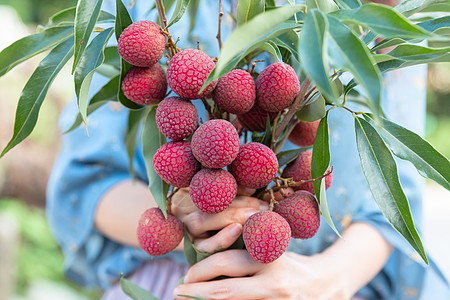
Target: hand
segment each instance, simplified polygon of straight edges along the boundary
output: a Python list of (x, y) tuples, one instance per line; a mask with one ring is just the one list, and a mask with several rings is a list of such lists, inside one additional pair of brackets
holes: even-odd
[[(246, 250), (227, 250), (213, 255), (199, 262), (190, 268), (185, 277), (184, 283), (175, 289), (174, 293), (175, 299), (188, 299), (177, 295), (185, 295), (201, 297), (207, 299), (315, 299), (349, 299), (342, 276), (333, 273), (327, 263), (320, 255), (312, 256), (302, 256), (288, 251), (275, 261), (269, 264), (262, 264), (255, 261), (251, 258)], [(234, 278), (212, 281), (208, 281), (222, 275), (229, 276)]]

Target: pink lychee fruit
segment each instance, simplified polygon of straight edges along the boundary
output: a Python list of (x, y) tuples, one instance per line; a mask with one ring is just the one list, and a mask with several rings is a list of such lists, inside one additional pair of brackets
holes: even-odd
[(134, 66), (145, 67), (151, 66), (158, 62), (162, 58), (165, 47), (165, 39), (160, 28), (156, 23), (149, 21), (138, 21), (128, 26), (121, 34), (118, 41), (118, 52), (123, 59)]
[(289, 244), (291, 236), (291, 230), (289, 225), (285, 219), (278, 214), (272, 211), (261, 211), (249, 217), (244, 226), (243, 231), (243, 239), (247, 250), (252, 258), (261, 263), (269, 263), (280, 257), (286, 250)]
[(192, 137), (192, 152), (196, 159), (208, 168), (222, 168), (230, 164), (236, 157), (239, 151), (239, 136), (234, 126), (228, 121), (221, 119), (214, 119), (202, 124), (194, 133)]
[(150, 255), (157, 256), (166, 254), (175, 249), (176, 247), (181, 241), (184, 235), (184, 230), (182, 222), (177, 218), (172, 215), (168, 214), (166, 220), (160, 208), (149, 208), (141, 216), (138, 223), (137, 234), (141, 248)]
[(299, 121), (294, 128), (290, 134), (288, 138), (293, 144), (303, 147), (312, 146), (315, 140), (316, 134), (320, 121), (318, 120), (313, 122)]
[(262, 71), (257, 78), (256, 82), (257, 104), (263, 109), (272, 112), (278, 112), (290, 106), (299, 92), (300, 90), (300, 84), (297, 76), (293, 68), (289, 64), (284, 64), (280, 63), (271, 64)]
[(278, 169), (278, 162), (275, 153), (268, 147), (260, 143), (255, 142), (251, 142), (242, 145), (236, 158), (229, 167), (230, 172), (234, 175), (239, 185), (250, 188), (258, 189), (267, 186), (276, 176)]
[(192, 178), (202, 167), (192, 154), (191, 143), (187, 141), (180, 141), (178, 142), (170, 142), (163, 145), (156, 151), (153, 160), (153, 165), (156, 173), (167, 183), (176, 187), (188, 187)]
[(159, 102), (164, 98), (167, 91), (167, 83), (164, 70), (159, 64), (155, 64), (149, 67), (131, 67), (127, 73), (122, 83), (122, 89), (126, 97), (133, 102), (143, 105), (155, 104)]
[(302, 239), (308, 239), (314, 236), (318, 232), (320, 225), (320, 212), (318, 204), (314, 195), (306, 191), (298, 191), (281, 201), (275, 206), (274, 211), (279, 214), (284, 218), (285, 218), (290, 226), (293, 238)]
[(268, 116), (271, 123), (274, 120), (277, 114), (276, 112), (268, 112), (259, 107), (256, 102), (255, 105), (246, 113), (237, 115), (237, 118), (242, 127), (249, 131), (265, 132)]
[(237, 184), (235, 178), (228, 172), (222, 169), (203, 169), (195, 174), (190, 184), (189, 193), (193, 202), (200, 210), (209, 214), (219, 213), (228, 207), (236, 196), (237, 190)]
[[(282, 176), (284, 178), (293, 178), (294, 181), (311, 180), (311, 170), (312, 150), (306, 150), (301, 152), (300, 152), (295, 160), (287, 165), (283, 171)], [(308, 182), (298, 186), (294, 186), (293, 188), (295, 191), (300, 190), (305, 190), (315, 195), (314, 187), (312, 182)], [(332, 173), (325, 177), (325, 184), (327, 190), (330, 187), (333, 179), (333, 173)]]
[(215, 66), (214, 61), (205, 53), (199, 50), (193, 49), (186, 49), (174, 55), (169, 63), (167, 71), (167, 78), (170, 88), (177, 94), (182, 97), (189, 99), (197, 99), (202, 98), (211, 93), (214, 89), (217, 83), (216, 79), (208, 85), (201, 93), (199, 93), (208, 76)]
[(177, 96), (173, 96), (165, 99), (159, 104), (156, 110), (156, 116), (155, 116), (157, 125), (162, 134), (167, 138), (176, 141), (187, 138), (193, 134), (198, 125), (198, 113), (196, 108), (190, 101)]
[(212, 94), (214, 102), (225, 111), (234, 114), (240, 114), (248, 112), (254, 104), (256, 96), (255, 84), (250, 73), (241, 69), (235, 69), (220, 78), (215, 89)]

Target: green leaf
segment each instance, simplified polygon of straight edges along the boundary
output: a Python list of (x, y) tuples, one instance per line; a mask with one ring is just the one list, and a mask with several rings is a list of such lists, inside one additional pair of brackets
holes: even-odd
[(402, 159), (410, 161), (416, 168), (423, 177), (433, 180), (448, 190), (450, 190), (450, 163), (448, 159), (440, 153), (430, 144), (415, 133), (405, 128), (386, 119), (381, 118), (377, 124), (372, 115), (366, 114), (364, 116), (367, 121), (376, 128), (387, 145), (395, 155)]
[(184, 251), (187, 262), (192, 266), (193, 265), (197, 262), (197, 253), (194, 248), (192, 243), (190, 240), (187, 229), (188, 228), (184, 227)]
[(156, 124), (155, 113), (156, 115), (156, 109), (151, 109), (147, 115), (144, 124), (142, 136), (143, 151), (146, 168), (149, 181), (149, 188), (156, 202), (166, 218), (167, 216), (166, 202), (167, 196), (167, 192), (165, 193), (166, 188), (163, 183), (165, 183), (155, 171), (153, 165), (153, 158), (156, 152), (166, 141), (165, 137), (159, 130)]
[(319, 204), (320, 211), (322, 216), (327, 223), (340, 238), (342, 238), (342, 237), (334, 224), (334, 223), (330, 214), (327, 202), (326, 191), (326, 185), (324, 180), (321, 180), (320, 191), (321, 196), (321, 200)]
[(320, 94), (313, 102), (309, 104), (304, 107), (299, 111), (296, 114), (297, 118), (304, 121), (311, 122), (321, 119), (325, 116), (326, 112), (325, 105), (325, 100)]
[(306, 0), (305, 2), (308, 10), (315, 9), (317, 9), (325, 13), (329, 13), (335, 11), (339, 9), (335, 2), (332, 0)]
[(190, 1), (191, 0), (177, 0), (177, 1), (174, 12), (166, 28), (168, 28), (179, 21), (186, 11), (189, 5)]
[(91, 81), (95, 71), (104, 61), (104, 50), (109, 39), (113, 32), (113, 27), (105, 30), (96, 36), (89, 45), (81, 58), (74, 75), (75, 87), (75, 92), (77, 97), (79, 110), (84, 122), (86, 123), (87, 114), (88, 96)]
[(280, 51), (277, 45), (271, 41), (268, 41), (259, 47), (259, 49), (271, 54), (271, 60), (276, 60), (274, 61), (282, 62), (282, 56)]
[(311, 147), (300, 147), (302, 148), (298, 148), (281, 152), (276, 155), (277, 157), (278, 163), (280, 168), (283, 166), (288, 164), (293, 161), (297, 158), (299, 153), (303, 151), (311, 149)]
[(428, 260), (421, 241), (414, 224), (410, 209), (409, 203), (401, 187), (397, 171), (397, 167), (391, 153), (384, 143), (377, 131), (368, 122), (361, 118), (355, 116), (355, 126), (357, 146), (363, 172), (366, 178), (375, 201), (386, 218), (389, 222), (411, 245), (420, 255), (424, 261), (428, 264)]
[(341, 8), (346, 9), (354, 9), (359, 7), (360, 5), (361, 7), (361, 2), (358, 0), (335, 0), (335, 1)]
[(298, 51), (299, 37), (295, 32), (294, 30), (289, 30), (284, 33), (276, 38), (272, 40), (278, 47), (282, 47), (288, 50), (289, 50), (293, 57), (298, 63), (299, 61), (299, 53)]
[(239, 26), (246, 23), (254, 17), (259, 14), (264, 12), (265, 10), (265, 1), (263, 0), (241, 0), (238, 2), (236, 14), (237, 24)]
[[(315, 141), (313, 147), (313, 151), (311, 165), (311, 178), (317, 178), (323, 176), (327, 170), (329, 166), (330, 160), (329, 135), (328, 130), (328, 111), (323, 119), (322, 117), (317, 130)], [(321, 201), (320, 187), (322, 179), (313, 182), (314, 189), (317, 199), (320, 205)]]
[(120, 274), (120, 286), (123, 292), (131, 298), (131, 299), (136, 300), (159, 300), (158, 298), (153, 295), (148, 291), (142, 288), (128, 280), (123, 277), (123, 274)]
[(179, 295), (186, 298), (187, 298), (199, 300), (206, 300), (206, 299), (194, 296), (186, 295)]
[(450, 28), (450, 16), (443, 16), (445, 17), (437, 18), (433, 19), (419, 23), (415, 24), (418, 26), (430, 32), (434, 32), (440, 29), (446, 28)]
[(59, 27), (49, 28), (40, 33), (31, 35), (20, 39), (4, 49), (0, 54), (0, 76), (4, 75), (17, 65), (44, 51), (51, 49), (73, 36), (73, 26), (61, 26)]
[(423, 10), (437, 4), (444, 4), (448, 3), (448, 0), (406, 0), (401, 2), (393, 8), (398, 12), (401, 13), (407, 17), (408, 17), (415, 13)]
[(136, 140), (138, 132), (139, 127), (143, 118), (147, 112), (144, 108), (140, 110), (130, 111), (128, 117), (127, 132), (126, 139), (125, 143), (129, 160), (129, 171), (133, 178), (135, 177), (135, 171), (133, 165), (136, 148)]
[(57, 46), (41, 61), (39, 65), (33, 73), (23, 89), (17, 106), (13, 136), (0, 155), (0, 159), (4, 155), (11, 149), (25, 139), (33, 130), (37, 121), (40, 108), (53, 81), (59, 72), (72, 56), (74, 43), (73, 39), (69, 39)]
[(103, 0), (78, 0), (75, 17), (75, 29), (74, 33), (75, 37), (75, 43), (74, 60), (72, 69), (72, 73), (74, 72), (85, 50), (90, 37), (99, 17), (101, 7)]
[(393, 46), (397, 46), (398, 45), (406, 42), (405, 40), (398, 38), (394, 38), (390, 39), (386, 39), (377, 44), (372, 48), (371, 47), (370, 52), (374, 52), (379, 50)]
[[(62, 25), (73, 25), (75, 21), (75, 19), (76, 7), (72, 7), (61, 11), (57, 13), (50, 17), (48, 23), (44, 26), (47, 27), (52, 27)], [(98, 22), (106, 23), (107, 22), (114, 22), (115, 16), (107, 12), (103, 11), (100, 11), (100, 16), (99, 14)]]
[(116, 0), (116, 13), (115, 28), (115, 32), (116, 38), (118, 41), (123, 30), (131, 24), (133, 23), (131, 17), (128, 12), (127, 8), (126, 8), (121, 0)]
[(118, 70), (120, 70), (121, 66), (121, 59), (119, 54), (118, 53), (117, 46), (112, 46), (114, 47), (106, 47), (104, 50), (104, 57), (105, 55), (104, 64), (112, 65), (111, 66)]

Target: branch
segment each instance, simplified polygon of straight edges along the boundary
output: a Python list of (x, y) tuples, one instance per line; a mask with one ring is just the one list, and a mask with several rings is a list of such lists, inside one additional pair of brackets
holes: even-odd
[(172, 59), (173, 55), (177, 52), (177, 50), (176, 46), (171, 36), (169, 30), (165, 27), (167, 27), (167, 19), (165, 13), (165, 9), (162, 0), (156, 0), (155, 3), (157, 8), (159, 19), (161, 26), (164, 30), (162, 30), (163, 33), (165, 37), (165, 47), (168, 53), (170, 59), (171, 57)]
[(219, 0), (219, 15), (218, 28), (218, 32), (216, 37), (218, 41), (219, 46), (219, 50), (221, 50), (222, 46), (221, 35), (221, 26), (222, 18), (224, 14), (222, 8), (222, 2), (223, 1)]

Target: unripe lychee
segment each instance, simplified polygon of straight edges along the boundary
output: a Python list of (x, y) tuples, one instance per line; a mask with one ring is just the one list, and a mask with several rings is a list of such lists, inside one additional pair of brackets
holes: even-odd
[(138, 21), (128, 26), (121, 34), (118, 41), (118, 52), (123, 59), (134, 66), (148, 67), (158, 62), (162, 58), (165, 47), (165, 39), (160, 28), (156, 23), (149, 21)]
[(286, 250), (289, 244), (291, 236), (291, 230), (289, 225), (285, 219), (278, 214), (272, 211), (261, 211), (249, 217), (244, 226), (243, 231), (243, 239), (247, 250), (252, 258), (261, 263), (269, 263), (280, 257)]
[(168, 253), (174, 249), (181, 241), (184, 235), (184, 230), (182, 222), (177, 218), (172, 215), (168, 214), (166, 219), (159, 208), (149, 208), (141, 216), (138, 223), (137, 234), (141, 248), (149, 254), (155, 256), (163, 255)]
[[(307, 150), (299, 153), (295, 161), (288, 164), (283, 171), (282, 176), (284, 178), (293, 178), (294, 181), (311, 180), (311, 170), (312, 150)], [(308, 182), (297, 186), (293, 186), (292, 188), (297, 191), (298, 190), (305, 190), (315, 195), (314, 187), (312, 182)], [(325, 177), (325, 184), (327, 190), (330, 186), (333, 179), (333, 173), (332, 173)]]
[(237, 115), (237, 118), (242, 127), (249, 131), (253, 131), (264, 132), (266, 129), (266, 125), (268, 116), (271, 123), (275, 118), (278, 112), (268, 112), (259, 107), (256, 102), (255, 105), (246, 113)]
[(129, 100), (142, 105), (155, 104), (159, 102), (164, 98), (167, 91), (167, 83), (164, 70), (159, 64), (155, 64), (149, 67), (131, 67), (127, 73), (122, 83), (122, 89), (125, 95)]
[(256, 83), (257, 102), (259, 106), (265, 110), (272, 112), (278, 112), (290, 106), (299, 92), (300, 90), (300, 84), (297, 76), (294, 70), (290, 65), (286, 64), (282, 65), (280, 62), (268, 66), (261, 72), (257, 78)]
[(165, 99), (158, 105), (155, 116), (157, 125), (162, 134), (167, 138), (176, 141), (184, 139), (190, 136), (194, 132), (198, 125), (198, 113), (196, 108), (190, 101), (177, 96), (173, 96)]
[(236, 196), (237, 190), (237, 184), (235, 178), (228, 172), (222, 169), (203, 169), (195, 174), (190, 184), (189, 193), (193, 202), (200, 210), (209, 214), (219, 213), (228, 207)]
[(170, 142), (163, 145), (156, 151), (153, 160), (153, 165), (156, 173), (167, 183), (176, 187), (188, 187), (193, 176), (201, 169), (201, 165), (195, 158), (192, 153), (191, 147), (191, 143), (187, 141), (181, 141), (177, 142)]
[(299, 121), (294, 128), (288, 137), (289, 141), (296, 145), (303, 147), (312, 146), (315, 140), (316, 134), (320, 121), (318, 120), (313, 122)]
[(255, 84), (250, 73), (241, 69), (235, 69), (220, 78), (215, 89), (212, 94), (214, 102), (225, 111), (234, 114), (240, 114), (248, 112), (254, 104), (256, 96)]
[(192, 137), (192, 152), (197, 160), (205, 166), (209, 168), (222, 168), (230, 164), (236, 157), (239, 151), (239, 136), (234, 126), (228, 121), (221, 119), (214, 119), (202, 124), (194, 133)]
[(217, 79), (212, 82), (199, 94), (201, 88), (206, 81), (209, 74), (215, 66), (214, 61), (205, 53), (199, 50), (193, 49), (186, 49), (174, 55), (169, 63), (167, 71), (167, 80), (170, 87), (175, 93), (182, 97), (189, 99), (198, 99), (204, 97), (212, 92), (217, 84)]
[(240, 146), (239, 152), (235, 160), (230, 165), (229, 169), (236, 179), (239, 185), (250, 188), (258, 189), (267, 186), (276, 176), (278, 169), (278, 162), (275, 153), (268, 147), (260, 143), (255, 142), (251, 142)]
[(308, 239), (314, 236), (318, 232), (320, 225), (320, 212), (318, 204), (313, 194), (306, 191), (297, 191), (292, 195), (284, 199), (275, 206), (274, 211), (276, 212), (286, 219), (291, 229), (292, 237), (300, 239)]

